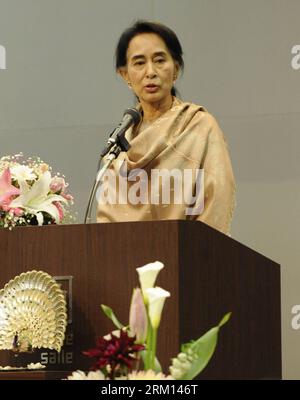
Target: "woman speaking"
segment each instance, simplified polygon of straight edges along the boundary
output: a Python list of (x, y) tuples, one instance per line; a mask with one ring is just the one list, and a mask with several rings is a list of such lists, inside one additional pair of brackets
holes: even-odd
[(107, 179), (103, 183), (102, 194), (115, 189), (116, 195), (102, 201), (98, 200), (97, 222), (139, 221), (174, 219), (199, 220), (226, 234), (230, 234), (230, 227), (235, 201), (235, 182), (226, 142), (222, 132), (213, 116), (202, 106), (180, 100), (176, 95), (174, 84), (183, 68), (182, 47), (175, 33), (163, 24), (146, 21), (137, 21), (134, 25), (124, 31), (119, 40), (116, 51), (116, 69), (137, 99), (137, 108), (142, 116), (140, 122), (126, 131), (126, 137), (132, 147), (126, 152), (121, 152), (120, 156), (113, 163), (109, 171), (117, 176), (117, 180)]

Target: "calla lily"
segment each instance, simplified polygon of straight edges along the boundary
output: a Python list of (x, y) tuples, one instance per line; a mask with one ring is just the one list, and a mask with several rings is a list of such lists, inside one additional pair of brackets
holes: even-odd
[(164, 264), (158, 261), (152, 263), (151, 263), (150, 263), (142, 267), (140, 267), (136, 269), (138, 273), (141, 287), (143, 294), (145, 303), (148, 304), (148, 299), (146, 293), (147, 289), (154, 287), (155, 281), (159, 272), (164, 266)]
[(19, 181), (21, 193), (20, 196), (13, 200), (10, 206), (16, 208), (22, 208), (25, 212), (36, 215), (39, 225), (43, 225), (43, 216), (42, 212), (46, 212), (54, 218), (56, 223), (59, 223), (59, 210), (53, 202), (62, 202), (66, 204), (68, 203), (63, 197), (59, 195), (49, 194), (50, 192), (51, 175), (49, 171), (47, 171), (33, 184), (31, 188), (24, 179)]
[(170, 297), (170, 293), (167, 291), (159, 287), (154, 287), (156, 288), (150, 288), (146, 290), (146, 294), (149, 302), (148, 311), (149, 318), (152, 326), (155, 330), (157, 329), (160, 323), (162, 311), (166, 297)]
[(147, 337), (147, 332), (148, 324), (146, 308), (143, 299), (142, 293), (140, 288), (136, 288), (133, 292), (130, 309), (129, 320), (129, 325), (131, 334), (136, 337), (136, 343), (140, 344), (144, 343)]
[(0, 207), (4, 208), (8, 208), (9, 205), (10, 207), (11, 199), (12, 197), (19, 194), (20, 190), (11, 184), (11, 173), (9, 168), (6, 168), (3, 172), (0, 178)]

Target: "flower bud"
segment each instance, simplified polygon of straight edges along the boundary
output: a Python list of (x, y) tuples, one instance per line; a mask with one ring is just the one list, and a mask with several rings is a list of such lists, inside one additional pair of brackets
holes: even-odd
[(170, 366), (169, 369), (170, 372), (172, 377), (176, 380), (180, 380), (181, 379), (183, 374), (181, 370), (172, 366)]
[(148, 325), (146, 308), (143, 299), (142, 293), (140, 288), (136, 288), (133, 292), (130, 309), (129, 320), (129, 325), (131, 334), (136, 337), (136, 343), (141, 344), (145, 342), (147, 335), (147, 331)]

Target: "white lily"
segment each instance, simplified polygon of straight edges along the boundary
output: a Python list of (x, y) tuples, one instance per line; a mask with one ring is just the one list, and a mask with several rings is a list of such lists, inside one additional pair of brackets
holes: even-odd
[(50, 192), (51, 175), (49, 171), (47, 171), (30, 187), (25, 180), (19, 180), (20, 189), (21, 193), (18, 197), (11, 202), (10, 207), (13, 208), (22, 208), (25, 212), (36, 215), (37, 220), (39, 225), (43, 225), (43, 216), (42, 212), (45, 212), (52, 216), (55, 219), (56, 223), (59, 223), (59, 212), (57, 207), (52, 203), (56, 201), (61, 202), (67, 204), (67, 200), (63, 197), (59, 195), (49, 194)]
[(158, 261), (152, 263), (150, 263), (136, 269), (138, 273), (140, 283), (144, 298), (145, 303), (148, 304), (148, 299), (146, 294), (146, 290), (150, 288), (153, 288), (156, 279), (159, 272), (164, 266), (164, 264)]
[(156, 288), (149, 288), (146, 290), (146, 294), (149, 302), (148, 309), (148, 313), (151, 324), (155, 331), (158, 327), (160, 323), (162, 311), (166, 297), (170, 297), (170, 292), (167, 291), (159, 287), (154, 287)]
[(32, 180), (36, 179), (36, 175), (33, 170), (33, 169), (25, 165), (17, 164), (18, 165), (14, 165), (10, 168), (12, 177), (18, 181), (21, 180)]

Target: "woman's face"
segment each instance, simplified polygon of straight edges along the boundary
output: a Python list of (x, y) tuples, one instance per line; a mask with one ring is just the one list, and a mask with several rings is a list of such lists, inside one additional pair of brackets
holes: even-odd
[(129, 82), (134, 92), (139, 99), (141, 103), (159, 103), (171, 97), (171, 90), (179, 68), (173, 59), (164, 41), (157, 34), (151, 33), (143, 33), (135, 36), (130, 42), (127, 51), (127, 64), (120, 72), (124, 79)]

